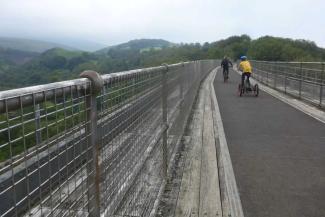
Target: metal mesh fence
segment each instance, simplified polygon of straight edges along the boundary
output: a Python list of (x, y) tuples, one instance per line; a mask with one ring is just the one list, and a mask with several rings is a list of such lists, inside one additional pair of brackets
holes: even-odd
[[(86, 167), (90, 160), (87, 155), (92, 147), (86, 142), (87, 136), (84, 129), (87, 122), (85, 116), (86, 112), (85, 99), (89, 94), (81, 89), (77, 90), (77, 85), (63, 86), (58, 88), (50, 86), (28, 92), (29, 88), (25, 89), (26, 93), (17, 91), (9, 91), (1, 93), (1, 106), (2, 112), (0, 129), (1, 135), (0, 154), (1, 152), (0, 186), (1, 216), (21, 216), (27, 212), (32, 216), (63, 215), (70, 215), (74, 213), (83, 212), (88, 205), (87, 194), (88, 190), (87, 181), (87, 174)], [(83, 85), (91, 85), (86, 80)], [(16, 109), (12, 109), (15, 102)], [(23, 105), (29, 100), (28, 105)]]
[(259, 81), (275, 89), (285, 93), (309, 102), (322, 108), (325, 108), (325, 92), (324, 88), (325, 84), (325, 72), (324, 67), (325, 63), (319, 62), (278, 62), (256, 61), (251, 61), (254, 70), (253, 77)]
[(111, 74), (101, 76), (104, 82), (100, 92), (95, 94), (93, 82), (86, 78), (44, 85), (0, 92), (0, 216), (144, 216), (148, 216), (154, 212), (154, 204), (164, 184), (168, 165), (174, 154), (183, 133), (186, 121), (201, 81), (219, 62), (214, 60), (202, 60)]

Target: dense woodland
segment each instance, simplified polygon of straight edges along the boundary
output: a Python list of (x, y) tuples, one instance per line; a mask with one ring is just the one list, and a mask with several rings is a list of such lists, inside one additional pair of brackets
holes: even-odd
[(164, 40), (158, 39), (149, 39), (133, 40), (127, 43), (102, 49), (96, 52), (88, 52), (68, 50), (61, 48), (52, 48), (42, 53), (38, 53), (11, 49), (7, 48), (0, 48), (0, 90), (59, 81), (75, 78), (77, 78), (82, 71), (88, 69), (95, 70), (103, 74), (137, 68), (160, 65), (162, 63), (173, 63), (183, 61), (213, 58), (222, 58), (225, 54), (234, 60), (238, 59), (242, 55), (247, 55), (249, 59), (262, 60), (285, 61), (325, 61), (325, 49), (316, 46), (314, 42), (303, 40), (296, 40), (266, 36), (253, 40), (247, 35), (233, 36), (226, 39), (210, 43), (174, 44)]

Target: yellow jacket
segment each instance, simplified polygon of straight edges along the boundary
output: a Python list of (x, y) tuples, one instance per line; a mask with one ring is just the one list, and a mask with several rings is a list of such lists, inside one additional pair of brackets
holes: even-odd
[(247, 60), (243, 60), (245, 61), (241, 61), (239, 65), (239, 69), (243, 72), (245, 73), (249, 72), (247, 73), (252, 73), (252, 68), (250, 62)]

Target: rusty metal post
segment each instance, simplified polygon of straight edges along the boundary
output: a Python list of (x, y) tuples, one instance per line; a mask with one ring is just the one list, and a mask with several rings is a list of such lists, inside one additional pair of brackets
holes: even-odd
[(91, 87), (86, 97), (86, 108), (87, 112), (86, 117), (86, 134), (88, 138), (88, 148), (91, 147), (91, 152), (88, 152), (87, 178), (88, 192), (88, 205), (89, 216), (94, 217), (100, 217), (100, 188), (99, 184), (100, 180), (99, 157), (100, 152), (99, 147), (98, 139), (97, 137), (98, 133), (97, 120), (97, 104), (96, 97), (98, 93), (100, 93), (104, 83), (102, 78), (97, 72), (93, 71), (85, 71), (79, 75), (81, 76), (79, 77), (91, 79)]
[(167, 145), (168, 133), (168, 126), (167, 107), (167, 97), (168, 93), (167, 82), (167, 75), (169, 68), (167, 64), (163, 64), (164, 67), (165, 65), (165, 68), (162, 73), (162, 115), (163, 131), (162, 140), (163, 160), (163, 176), (166, 181), (167, 177), (167, 171), (168, 165), (167, 161), (168, 157)]

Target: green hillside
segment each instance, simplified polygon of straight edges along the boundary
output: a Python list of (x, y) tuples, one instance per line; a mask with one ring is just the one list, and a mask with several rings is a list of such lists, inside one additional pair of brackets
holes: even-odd
[(77, 49), (67, 46), (61, 44), (43, 41), (27, 39), (15, 38), (4, 37), (0, 37), (0, 47), (5, 48), (30, 52), (34, 52), (41, 53), (47, 50), (57, 47), (62, 48), (68, 50), (77, 50)]
[(163, 63), (173, 63), (183, 61), (187, 61), (212, 58), (219, 59), (226, 55), (234, 60), (238, 59), (241, 55), (247, 55), (249, 59), (283, 61), (325, 61), (325, 49), (316, 46), (314, 42), (303, 40), (291, 40), (293, 39), (266, 36), (253, 40), (247, 35), (234, 36), (211, 43), (198, 44), (200, 43), (182, 44), (177, 45), (160, 39), (155, 40), (151, 39), (135, 40), (122, 44), (111, 47), (104, 52), (96, 52), (92, 53), (88, 52), (71, 51), (60, 48), (54, 48), (46, 51), (27, 62), (21, 65), (15, 64), (7, 59), (0, 57), (0, 88), (1, 90), (19, 87), (53, 82), (75, 78), (78, 78), (80, 73), (84, 70), (95, 70), (103, 74), (132, 69), (159, 65)]
[[(0, 47), (0, 61), (2, 61), (2, 63), (6, 62), (9, 64), (19, 64), (17, 65), (23, 64), (31, 60), (39, 55), (39, 53), (33, 52), (24, 51), (7, 48), (4, 48)], [(0, 66), (2, 65), (0, 62)]]
[(106, 54), (108, 51), (113, 49), (118, 50), (137, 50), (141, 52), (142, 51), (153, 49), (154, 49), (158, 50), (162, 48), (174, 46), (175, 44), (172, 43), (168, 41), (161, 39), (136, 39), (128, 42), (113, 46), (112, 46), (96, 51), (96, 53), (101, 54)]

